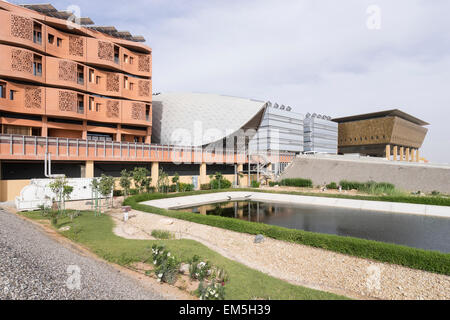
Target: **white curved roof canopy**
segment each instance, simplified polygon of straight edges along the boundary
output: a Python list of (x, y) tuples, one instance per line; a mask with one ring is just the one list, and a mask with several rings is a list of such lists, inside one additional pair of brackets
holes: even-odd
[(153, 96), (153, 101), (152, 105), (153, 113), (152, 142), (157, 143), (171, 145), (190, 146), (203, 146), (217, 143), (229, 136), (234, 135), (242, 129), (252, 129), (256, 130), (260, 125), (267, 103), (263, 101), (239, 98), (214, 94), (192, 93), (165, 93)]

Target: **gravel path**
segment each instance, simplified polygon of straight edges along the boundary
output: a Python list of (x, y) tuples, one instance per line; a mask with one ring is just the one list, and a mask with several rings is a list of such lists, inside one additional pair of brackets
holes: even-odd
[(277, 278), (282, 279), (294, 284), (331, 292), (356, 298), (377, 299), (450, 299), (450, 277), (412, 269), (396, 265), (385, 264), (315, 248), (266, 238), (262, 244), (254, 244), (254, 236), (208, 226), (137, 211), (132, 211), (130, 220), (126, 223), (121, 222), (121, 214), (113, 215), (116, 222), (115, 233), (120, 236), (132, 239), (151, 239), (151, 230), (157, 229), (171, 231), (179, 238), (195, 239), (224, 256), (239, 262)]
[[(67, 247), (47, 235), (38, 227), (9, 212), (0, 210), (0, 300), (13, 299), (39, 300), (44, 299), (60, 300), (71, 299), (86, 299), (90, 300), (103, 299), (170, 299), (177, 298), (161, 292), (161, 289), (153, 287), (144, 281), (139, 281), (131, 275), (92, 257), (86, 256), (72, 248)], [(80, 275), (79, 290), (76, 278), (77, 269)]]

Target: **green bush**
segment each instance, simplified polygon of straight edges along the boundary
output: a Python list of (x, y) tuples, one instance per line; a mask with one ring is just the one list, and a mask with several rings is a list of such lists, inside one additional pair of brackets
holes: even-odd
[(276, 182), (270, 181), (269, 184), (270, 187), (273, 187), (279, 184), (280, 183)]
[(338, 189), (338, 187), (336, 183), (334, 182), (332, 182), (325, 187), (328, 189)]
[(136, 189), (131, 189), (129, 190), (130, 194), (130, 195), (134, 196), (139, 194), (138, 190)]
[(231, 188), (232, 183), (229, 181), (225, 179), (220, 179), (222, 180), (212, 180), (210, 183), (212, 189), (226, 189)]
[(293, 178), (295, 179), (283, 179), (280, 183), (281, 186), (285, 186), (302, 187), (313, 187), (313, 184), (311, 180), (309, 179)]
[(114, 197), (118, 197), (123, 196), (123, 191), (121, 190), (115, 190), (114, 189), (113, 194)]
[(383, 182), (378, 183), (374, 181), (369, 181), (364, 183), (342, 180), (340, 184), (343, 190), (355, 190), (366, 193), (371, 194), (392, 194), (398, 192), (393, 184), (389, 183)]
[(152, 245), (152, 252), (153, 264), (156, 266), (154, 271), (157, 278), (159, 282), (165, 282), (170, 284), (174, 284), (176, 282), (179, 270), (181, 263), (168, 251), (162, 246)]
[[(188, 221), (254, 235), (261, 234), (267, 237), (284, 241), (292, 242), (350, 255), (404, 266), (416, 269), (448, 275), (450, 275), (450, 254), (413, 248), (399, 245), (349, 237), (316, 233), (245, 221), (237, 219), (211, 215), (205, 216), (194, 213), (161, 209), (141, 204), (138, 202), (181, 196), (210, 193), (212, 191), (204, 191), (176, 195), (150, 194), (144, 194), (128, 198), (125, 203), (134, 209)], [(358, 196), (343, 196), (337, 195), (333, 198), (367, 199), (377, 201), (388, 201), (433, 204), (450, 206), (450, 199), (435, 197), (411, 197), (377, 196), (366, 197)]]
[(173, 234), (171, 232), (163, 230), (154, 230), (151, 232), (151, 236), (157, 239), (166, 240), (174, 239), (175, 238)]
[(255, 180), (251, 182), (251, 187), (254, 188), (259, 188), (261, 183)]
[(211, 190), (211, 184), (201, 184), (200, 189), (203, 190)]
[(189, 274), (191, 279), (195, 279), (201, 281), (205, 280), (210, 275), (211, 265), (209, 261), (203, 262), (205, 261), (201, 261), (199, 256), (195, 255), (192, 259), (189, 260)]

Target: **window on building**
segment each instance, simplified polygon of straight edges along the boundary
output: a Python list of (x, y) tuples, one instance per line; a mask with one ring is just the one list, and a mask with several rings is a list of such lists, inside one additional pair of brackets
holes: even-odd
[(134, 58), (130, 56), (129, 58), (129, 62), (131, 66), (134, 62)]
[(57, 47), (61, 47), (62, 45), (62, 41), (64, 41), (60, 38), (57, 38)]
[(15, 92), (14, 90), (10, 90), (10, 100), (14, 100)]
[(150, 105), (146, 105), (146, 121), (149, 121), (150, 119)]
[(129, 56), (125, 54), (124, 57), (124, 62), (127, 63), (128, 63), (129, 59)]
[(116, 64), (119, 64), (120, 62), (119, 58), (120, 52), (120, 48), (118, 46), (114, 46), (114, 60)]
[(33, 70), (33, 75), (41, 77), (42, 75), (42, 56), (36, 55), (34, 55)]
[(94, 69), (89, 69), (89, 82), (93, 83), (95, 78)]
[(89, 99), (89, 111), (92, 111), (94, 104), (94, 99), (95, 98), (91, 97)]
[(131, 83), (130, 81), (129, 86), (129, 90), (132, 91), (133, 91), (134, 87), (134, 83)]
[(79, 84), (83, 85), (84, 83), (84, 67), (80, 65), (78, 65), (77, 68), (77, 74), (78, 84)]
[(55, 39), (54, 35), (50, 34), (48, 34), (48, 43), (50, 44), (54, 44), (54, 37)]
[(78, 110), (77, 110), (79, 114), (84, 114), (84, 96), (80, 94), (77, 95), (78, 105)]
[(40, 24), (36, 23), (34, 23), (33, 35), (33, 39), (34, 43), (41, 44), (42, 44), (42, 26)]
[(101, 107), (101, 105), (102, 104), (98, 103), (96, 105), (96, 112), (99, 112)]
[(0, 83), (0, 98), (5, 98), (6, 94), (6, 84), (4, 83)]
[(128, 89), (128, 84), (129, 78), (125, 76), (124, 79), (124, 88), (127, 89)]
[(101, 77), (100, 76), (96, 76), (96, 84), (99, 85), (101, 80)]

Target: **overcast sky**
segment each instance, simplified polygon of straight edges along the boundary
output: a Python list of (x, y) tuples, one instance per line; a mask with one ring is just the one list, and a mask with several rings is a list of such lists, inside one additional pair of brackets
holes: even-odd
[[(98, 25), (112, 25), (145, 36), (153, 51), (153, 92), (181, 91), (186, 92), (206, 92), (261, 99), (292, 106), (297, 111), (322, 113), (335, 117), (398, 108), (432, 124), (421, 154), (433, 162), (450, 162), (450, 36), (450, 0), (340, 0), (188, 0), (162, 0), (104, 1), (81, 0), (77, 1), (52, 1), (57, 9), (64, 10), (70, 5), (80, 5), (82, 16), (90, 16)], [(372, 5), (381, 10), (380, 20), (376, 11), (367, 9)], [(27, 3), (40, 3), (49, 1), (26, 0)]]

